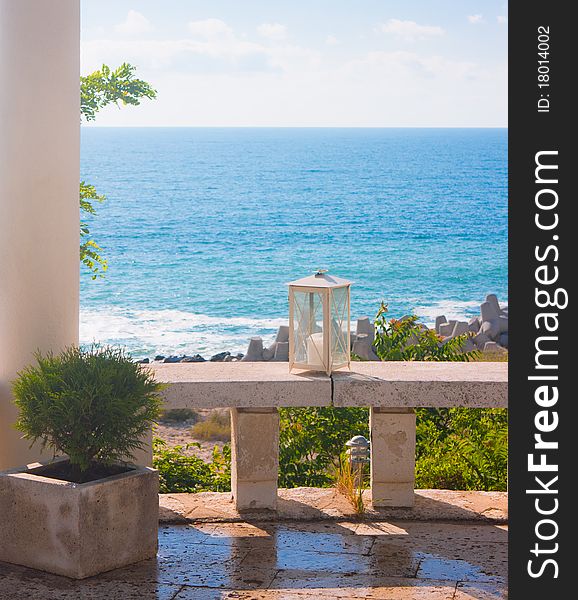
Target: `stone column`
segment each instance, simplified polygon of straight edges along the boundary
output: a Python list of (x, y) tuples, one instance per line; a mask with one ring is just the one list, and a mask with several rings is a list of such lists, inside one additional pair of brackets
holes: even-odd
[(20, 369), (32, 362), (34, 351), (59, 350), (78, 341), (79, 281), (79, 150), (80, 126), (79, 69), (80, 27), (79, 0), (0, 0), (0, 469), (18, 466), (40, 458), (39, 446), (28, 449), (29, 445), (12, 426), (18, 415), (11, 398), (10, 383)]
[(152, 467), (153, 459), (153, 450), (152, 446), (153, 440), (153, 433), (151, 428), (141, 438), (144, 443), (144, 447), (141, 449), (133, 452), (133, 457), (129, 460), (137, 465)]
[(371, 461), (371, 494), (373, 506), (378, 507), (394, 506), (399, 507), (411, 507), (414, 503), (416, 426), (415, 410), (406, 408), (370, 408)]
[(279, 461), (279, 416), (276, 408), (241, 408), (231, 410), (231, 489), (237, 510), (264, 509), (277, 510), (277, 488)]

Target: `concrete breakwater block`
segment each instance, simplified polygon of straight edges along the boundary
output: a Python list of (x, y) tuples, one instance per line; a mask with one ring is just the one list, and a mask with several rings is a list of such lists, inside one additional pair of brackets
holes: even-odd
[(273, 359), (275, 361), (289, 361), (289, 342), (287, 341), (285, 342), (277, 342)]
[(262, 356), (262, 360), (265, 361), (269, 361), (274, 357), (277, 344), (277, 342), (274, 342), (271, 346), (263, 349)]
[(373, 336), (366, 334), (358, 334), (354, 343), (353, 344), (352, 353), (360, 357), (365, 360), (374, 361), (379, 360), (373, 349)]
[(435, 329), (436, 333), (440, 334), (440, 326), (447, 323), (447, 319), (444, 314), (435, 318)]
[(485, 333), (491, 340), (496, 340), (500, 333), (500, 325), (498, 320), (499, 319), (495, 318), (491, 320), (483, 322), (481, 328), (481, 332)]
[(257, 361), (263, 361), (263, 341), (261, 337), (256, 336), (251, 338), (250, 337), (249, 345), (247, 351), (245, 355), (241, 360), (244, 362)]
[[(486, 344), (491, 343), (490, 348), (495, 348), (491, 352), (504, 352), (508, 344), (508, 306), (501, 307), (496, 294), (488, 294), (480, 306), (480, 315), (473, 317), (466, 323), (462, 321), (447, 321), (445, 315), (437, 316), (435, 322), (436, 332), (446, 340), (468, 332), (472, 335), (471, 340), (474, 347), (485, 352)], [(470, 344), (466, 345), (464, 352), (466, 347), (471, 348)]]
[(483, 349), (484, 353), (502, 353), (506, 351), (504, 348), (495, 342), (494, 341), (490, 341), (485, 344)]
[(488, 302), (493, 305), (498, 312), (500, 314), (501, 310), (497, 296), (498, 295), (492, 294), (488, 294), (486, 297), (486, 302)]
[(468, 325), (468, 329), (470, 332), (477, 333), (479, 332), (481, 325), (481, 321), (479, 317), (474, 317), (469, 320)]
[[(472, 317), (468, 320), (449, 319), (444, 315), (440, 315), (435, 318), (435, 331), (441, 336), (443, 342), (468, 333), (472, 336), (463, 344), (462, 351), (467, 352), (477, 349), (484, 351), (487, 343), (491, 342), (498, 347), (498, 352), (503, 351), (508, 346), (508, 306), (501, 307), (496, 294), (488, 294), (480, 306), (480, 315)], [(266, 349), (263, 344), (263, 340), (259, 337), (251, 338), (246, 355), (238, 360), (249, 361), (287, 361), (289, 350), (289, 328), (286, 324), (279, 327), (273, 344)], [(350, 334), (351, 351), (365, 360), (378, 361), (373, 345), (375, 337), (375, 330), (373, 321), (367, 315), (357, 319), (355, 331)], [(421, 329), (427, 329), (425, 325), (421, 325)], [(401, 320), (409, 318), (405, 315)]]
[(364, 335), (368, 335), (372, 343), (375, 335), (374, 325), (367, 316), (365, 316), (357, 319), (356, 328), (356, 332), (357, 336)]
[(279, 327), (276, 335), (275, 342), (280, 343), (288, 343), (289, 341), (289, 326), (287, 325), (283, 325)]
[(462, 335), (468, 332), (468, 323), (464, 321), (457, 321), (452, 332), (452, 336), (454, 337)]
[(484, 333), (480, 332), (472, 338), (474, 343), (479, 349), (483, 349), (486, 343), (491, 341), (489, 337)]
[[(269, 347), (264, 347), (262, 338), (258, 336), (252, 337), (249, 342), (249, 346), (246, 355), (239, 360), (247, 362), (252, 362), (269, 361), (280, 362), (289, 360), (289, 326), (283, 325), (278, 328), (275, 340)], [(375, 335), (374, 324), (368, 317), (362, 317), (356, 320), (356, 332), (351, 334), (350, 339), (352, 352), (366, 360), (377, 361), (379, 360), (373, 349), (373, 343)]]
[(438, 330), (439, 335), (446, 337), (451, 336), (453, 332), (453, 330), (455, 326), (455, 321), (453, 324), (450, 322), (445, 322), (447, 323), (442, 323), (439, 327), (439, 332)]
[(285, 325), (281, 325), (278, 329), (274, 342), (268, 347), (264, 347), (262, 338), (258, 336), (252, 337), (249, 342), (249, 346), (246, 355), (239, 359), (246, 362), (274, 361), (279, 362), (289, 360), (289, 327)]
[(492, 303), (487, 301), (482, 303), (480, 308), (481, 314), (482, 322), (488, 322), (492, 320), (497, 318), (500, 314), (499, 306), (498, 308)]

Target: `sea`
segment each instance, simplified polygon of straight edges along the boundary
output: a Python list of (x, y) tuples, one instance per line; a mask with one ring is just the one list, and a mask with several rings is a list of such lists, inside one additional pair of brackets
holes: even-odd
[(82, 127), (81, 178), (94, 185), (107, 201), (97, 206), (97, 216), (87, 219), (92, 235), (110, 264), (105, 277), (93, 281), (88, 273), (81, 273), (81, 343), (122, 344), (135, 358), (199, 353), (207, 357), (220, 351), (245, 352), (249, 338), (258, 335), (268, 344), (279, 325), (288, 323), (287, 282), (308, 275), (319, 268), (351, 280), (352, 318), (374, 316), (381, 301), (387, 302), (391, 317), (414, 313), (429, 326), (437, 315), (465, 319), (479, 313), (479, 306), (489, 292), (497, 294), (501, 302), (507, 304), (507, 129), (271, 128), (112, 128)]

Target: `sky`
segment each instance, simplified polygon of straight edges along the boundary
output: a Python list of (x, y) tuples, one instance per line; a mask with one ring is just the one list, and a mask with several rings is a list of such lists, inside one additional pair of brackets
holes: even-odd
[(489, 0), (271, 0), (82, 0), (81, 74), (88, 74), (104, 63), (114, 67), (126, 61), (136, 66), (138, 76), (150, 82), (159, 94), (157, 100), (143, 102), (139, 107), (109, 108), (99, 114), (94, 126), (245, 126), (298, 127), (507, 127), (507, 3)]

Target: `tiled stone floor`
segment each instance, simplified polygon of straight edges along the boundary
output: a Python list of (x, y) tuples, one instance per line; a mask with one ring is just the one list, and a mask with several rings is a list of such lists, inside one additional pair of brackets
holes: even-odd
[(189, 600), (229, 599), (294, 600), (366, 598), (396, 600), (496, 600), (506, 598), (507, 556), (507, 526), (489, 523), (401, 521), (362, 522), (325, 520), (313, 522), (284, 522), (194, 523), (179, 525), (161, 525), (159, 533), (159, 552), (157, 558), (78, 582), (0, 562), (0, 600), (87, 600), (91, 599), (120, 600), (130, 599)]

